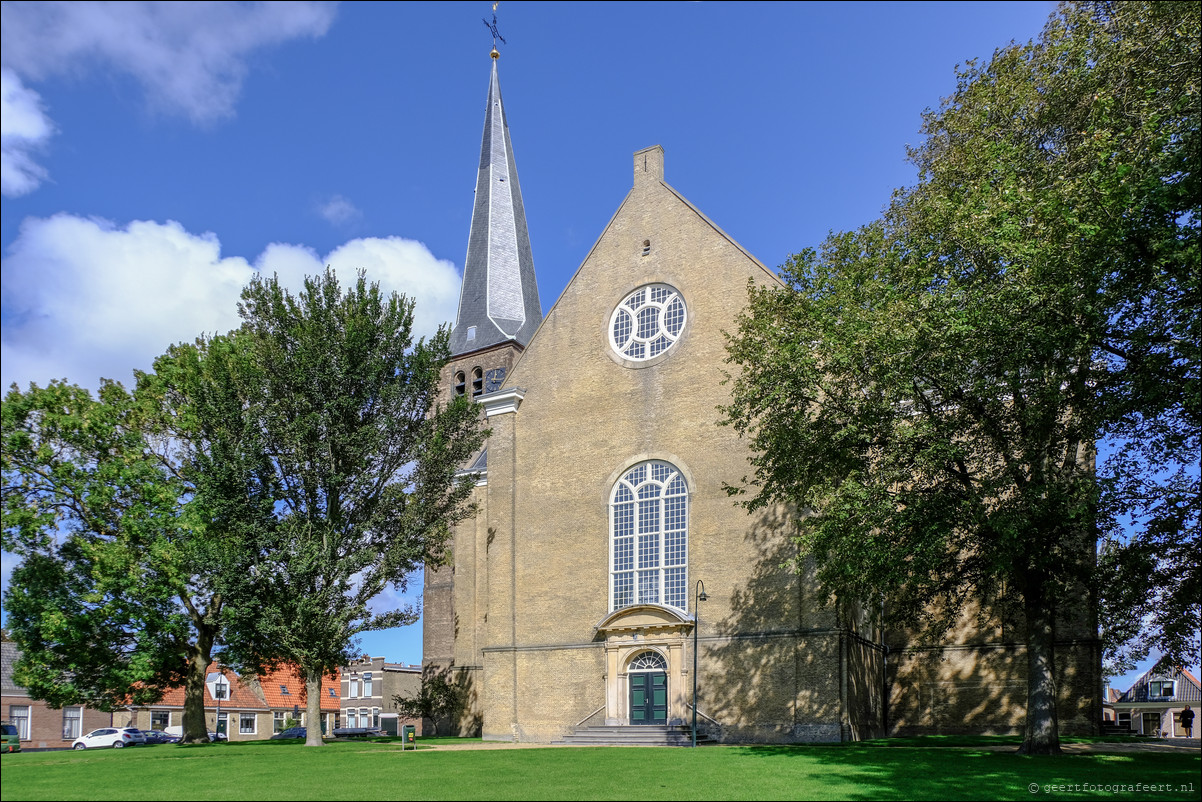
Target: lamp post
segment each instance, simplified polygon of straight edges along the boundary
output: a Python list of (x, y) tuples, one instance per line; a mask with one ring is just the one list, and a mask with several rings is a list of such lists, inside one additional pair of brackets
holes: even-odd
[(699, 603), (707, 600), (703, 581), (697, 580), (695, 587), (693, 657), (693, 678), (692, 729), (692, 748), (697, 746), (697, 698), (698, 678), (697, 674), (698, 668), (698, 634), (700, 622)]

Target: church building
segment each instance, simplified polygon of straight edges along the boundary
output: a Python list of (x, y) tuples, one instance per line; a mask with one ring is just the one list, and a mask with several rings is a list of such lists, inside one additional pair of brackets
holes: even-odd
[[(662, 730), (670, 744), (696, 720), (703, 735), (726, 742), (850, 741), (899, 732), (1014, 732), (1025, 716), (1025, 656), (1011, 629), (969, 626), (940, 648), (910, 646), (903, 636), (879, 630), (873, 609), (834, 604), (792, 566), (797, 555), (787, 516), (778, 511), (750, 514), (725, 492), (748, 472), (748, 448), (732, 428), (718, 424), (729, 391), (722, 383), (726, 340), (746, 302), (748, 284), (777, 285), (780, 279), (665, 180), (665, 150), (657, 145), (633, 153), (631, 187), (559, 298), (543, 315), (494, 50), (472, 224), (444, 392), (475, 397), (492, 433), (484, 451), (465, 469), (476, 477), (477, 515), (454, 528), (450, 565), (426, 573), (424, 596), (424, 665), (447, 673), (466, 690), (456, 728), (488, 739), (555, 742), (594, 732)], [(1062, 732), (1089, 730), (1100, 711), (1096, 624), (1085, 615), (1058, 645)]]

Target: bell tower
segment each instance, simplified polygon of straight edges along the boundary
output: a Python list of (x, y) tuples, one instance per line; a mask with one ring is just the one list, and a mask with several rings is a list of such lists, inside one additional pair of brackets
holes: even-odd
[[(450, 337), (451, 358), (441, 373), (443, 400), (465, 395), (475, 398), (500, 390), (512, 368), (542, 320), (542, 316), (524, 208), (498, 77), (495, 22), (492, 63), (474, 203), (457, 318)], [(476, 637), (486, 627), (477, 589), (487, 584), (486, 566), (466, 555), (487, 553), (487, 445), (462, 468), (477, 477), (473, 500), (478, 506), (477, 517), (459, 522), (452, 529), (452, 550), (456, 566), (426, 567), (423, 595), (423, 666), (426, 671), (449, 672), (452, 680), (468, 691), (464, 709), (451, 716), (451, 731), (478, 734), (482, 686), (482, 641)]]
[(498, 50), (491, 51), (492, 64), (473, 211), (457, 317), (450, 341), (452, 358), (443, 377), (449, 395), (467, 395), (474, 397), (499, 390), (512, 366), (542, 320), (542, 316), (522, 196), (497, 74)]

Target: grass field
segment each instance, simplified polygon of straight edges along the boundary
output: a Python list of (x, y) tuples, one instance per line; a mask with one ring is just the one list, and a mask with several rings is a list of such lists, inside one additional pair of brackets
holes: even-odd
[(979, 748), (1000, 739), (980, 739), (967, 746), (952, 747), (902, 741), (814, 746), (710, 746), (694, 750), (678, 748), (563, 748), (456, 751), (427, 748), (402, 752), (398, 743), (333, 743), (315, 750), (287, 740), (193, 746), (161, 746), (79, 752), (26, 753), (3, 756), (2, 800), (113, 799), (356, 799), (484, 799), (602, 799), (625, 800), (682, 799), (1117, 799), (1168, 800), (1202, 798), (1202, 756), (1186, 753), (1096, 754), (1033, 758)]

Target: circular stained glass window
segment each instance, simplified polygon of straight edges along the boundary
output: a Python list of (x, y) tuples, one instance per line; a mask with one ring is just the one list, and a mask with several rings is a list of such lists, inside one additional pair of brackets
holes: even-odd
[(638, 289), (625, 298), (618, 306), (611, 317), (610, 330), (611, 345), (621, 357), (634, 361), (644, 361), (657, 357), (671, 347), (682, 334), (686, 321), (686, 308), (680, 293), (673, 287), (661, 284), (653, 284)]

